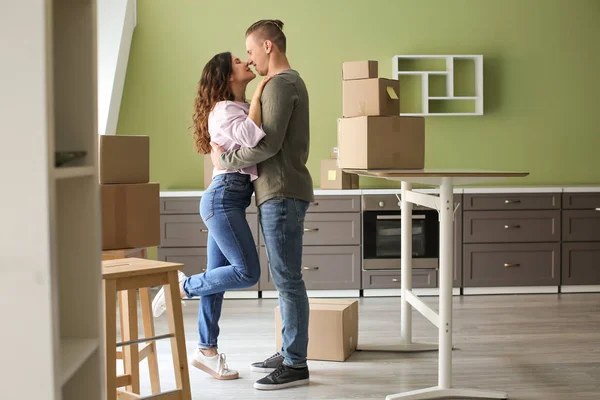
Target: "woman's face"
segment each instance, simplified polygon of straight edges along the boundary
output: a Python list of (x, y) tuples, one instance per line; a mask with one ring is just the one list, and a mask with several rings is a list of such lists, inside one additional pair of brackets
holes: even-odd
[(238, 57), (232, 56), (232, 74), (230, 78), (231, 82), (247, 83), (254, 79), (256, 75), (252, 71), (249, 67), (248, 63), (241, 61)]

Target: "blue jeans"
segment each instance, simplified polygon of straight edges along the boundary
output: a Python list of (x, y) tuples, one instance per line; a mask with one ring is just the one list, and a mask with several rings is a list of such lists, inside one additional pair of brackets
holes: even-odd
[(217, 347), (219, 328), (218, 324), (221, 313), (224, 291), (249, 287), (256, 284), (260, 277), (260, 265), (255, 242), (246, 218), (246, 209), (250, 204), (253, 191), (253, 186), (248, 175), (236, 173), (229, 173), (216, 176), (201, 198), (200, 205), (200, 214), (209, 231), (207, 247), (207, 268), (206, 272), (188, 277), (183, 284), (183, 290), (188, 297), (200, 296), (200, 301), (198, 318), (199, 348)]
[(284, 364), (291, 367), (306, 367), (308, 340), (309, 306), (305, 285), (302, 274), (302, 250), (303, 244), (304, 222), (309, 203), (305, 201), (289, 198), (275, 198), (262, 203), (259, 208), (261, 227), (266, 247), (270, 272), (275, 286), (279, 294), (279, 301), (282, 320), (282, 347), (279, 352), (284, 356)]

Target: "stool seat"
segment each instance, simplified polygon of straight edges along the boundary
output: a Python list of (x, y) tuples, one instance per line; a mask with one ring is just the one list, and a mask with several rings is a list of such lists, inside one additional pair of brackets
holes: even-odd
[(183, 269), (183, 264), (177, 263), (165, 262), (132, 257), (128, 258), (108, 260), (102, 261), (102, 275), (104, 279), (113, 279), (126, 278), (138, 276), (146, 276), (171, 272)]
[[(134, 257), (102, 260), (102, 270), (104, 295), (106, 338), (106, 374), (107, 400), (116, 400), (117, 396), (131, 398), (139, 394), (139, 363), (149, 351), (155, 358), (155, 340), (170, 339), (177, 390), (159, 394), (159, 384), (152, 385), (153, 398), (163, 397), (175, 400), (191, 400), (191, 395), (185, 343), (185, 338), (178, 280), (178, 271), (183, 269), (183, 264), (157, 261)], [(139, 289), (142, 302), (142, 311), (145, 327), (147, 322), (152, 325), (148, 287), (164, 286), (169, 328), (169, 333), (165, 335), (153, 336), (153, 328), (146, 331), (146, 337), (141, 339), (137, 337), (137, 290)], [(128, 329), (122, 329), (123, 342), (116, 343), (116, 303), (117, 293), (121, 303), (121, 321)], [(116, 376), (116, 360), (118, 354), (126, 361), (126, 375)], [(153, 347), (146, 346), (139, 352), (138, 343), (149, 342)], [(117, 352), (116, 347), (123, 347), (123, 352)], [(127, 390), (118, 389), (127, 385)], [(155, 374), (157, 382), (158, 375), (157, 370)]]

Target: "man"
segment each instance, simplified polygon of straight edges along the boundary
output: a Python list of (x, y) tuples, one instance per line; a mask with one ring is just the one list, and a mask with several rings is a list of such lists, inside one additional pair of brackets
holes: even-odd
[(263, 361), (252, 364), (252, 371), (272, 373), (254, 383), (254, 388), (261, 390), (271, 390), (304, 385), (309, 383), (309, 371), (306, 363), (308, 340), (309, 305), (302, 273), (302, 252), (305, 215), (309, 205), (314, 199), (312, 179), (306, 165), (309, 153), (309, 101), (306, 86), (297, 72), (291, 68), (286, 55), (286, 38), (282, 30), (284, 24), (278, 20), (262, 20), (253, 24), (246, 32), (246, 45), (249, 64), (254, 66), (258, 74), (273, 76), (264, 89), (261, 99), (263, 126), (266, 136), (255, 148), (247, 148), (226, 152), (213, 143), (212, 159), (217, 168), (238, 169), (257, 164), (259, 177), (254, 183), (256, 200), (272, 278), (278, 292), (282, 319), (282, 348), (279, 352)]

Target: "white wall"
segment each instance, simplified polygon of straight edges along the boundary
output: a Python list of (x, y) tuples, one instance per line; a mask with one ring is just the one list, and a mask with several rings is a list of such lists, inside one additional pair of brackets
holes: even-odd
[(103, 0), (97, 2), (98, 44), (98, 124), (99, 134), (116, 134), (119, 112), (133, 33), (136, 25), (136, 0)]

